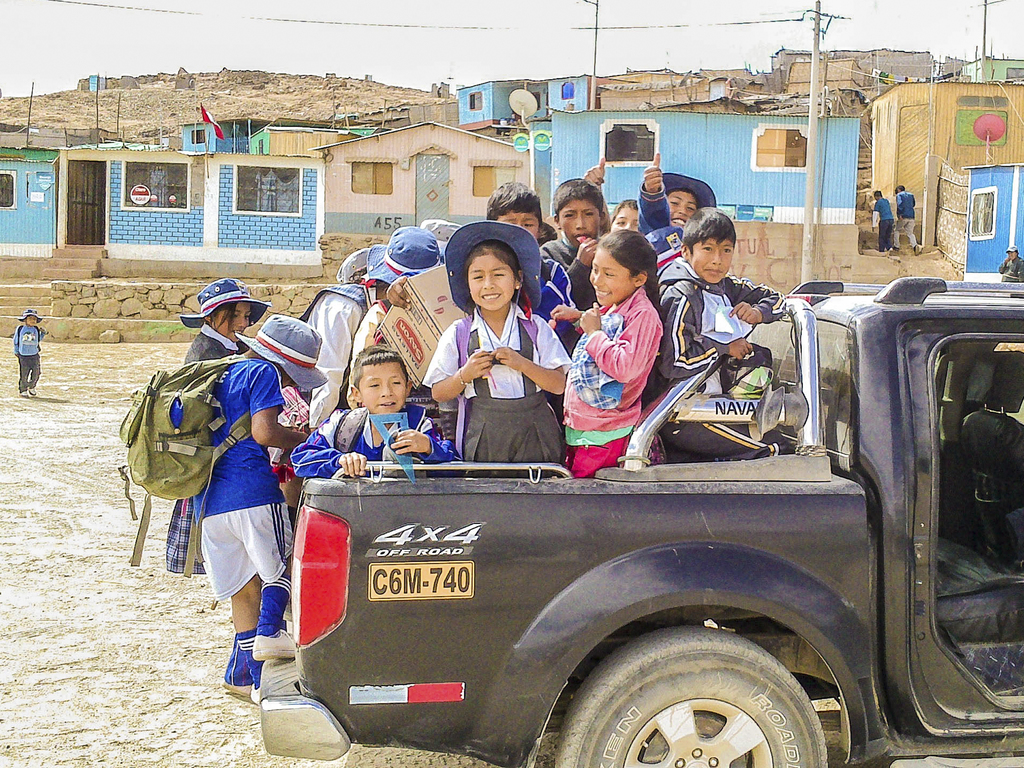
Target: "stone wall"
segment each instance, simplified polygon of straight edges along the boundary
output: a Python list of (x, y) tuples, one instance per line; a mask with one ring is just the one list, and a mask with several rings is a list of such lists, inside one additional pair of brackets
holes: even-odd
[[(196, 296), (206, 283), (115, 282), (104, 280), (100, 281), (55, 281), (51, 283), (51, 317), (62, 318), (144, 320), (176, 320), (180, 313), (198, 312), (199, 307)], [(270, 312), (297, 316), (302, 313), (324, 284), (302, 283), (278, 285), (250, 285), (249, 290), (254, 297), (272, 303)]]
[(336, 278), (338, 270), (346, 258), (355, 251), (376, 244), (388, 243), (389, 236), (354, 234), (330, 232), (321, 236), (320, 240), (323, 268), (323, 278), (328, 281), (333, 282)]

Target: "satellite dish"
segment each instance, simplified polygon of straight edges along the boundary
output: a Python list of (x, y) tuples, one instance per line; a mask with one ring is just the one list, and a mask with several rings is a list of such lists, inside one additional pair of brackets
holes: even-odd
[(534, 114), (538, 109), (538, 101), (535, 95), (529, 91), (524, 89), (516, 89), (509, 95), (509, 103), (511, 108), (514, 113), (523, 117)]

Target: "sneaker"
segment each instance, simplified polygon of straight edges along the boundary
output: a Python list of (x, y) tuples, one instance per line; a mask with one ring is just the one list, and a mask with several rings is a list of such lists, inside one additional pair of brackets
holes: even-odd
[(278, 630), (273, 636), (257, 635), (254, 640), (252, 654), (255, 661), (264, 661), (272, 659), (290, 659), (295, 657), (295, 643), (288, 634), (282, 630)]
[(222, 688), (229, 694), (240, 699), (251, 701), (252, 697), (253, 685), (235, 685), (222, 680), (221, 683)]
[(26, 391), (22, 391), (18, 393), (20, 397), (26, 398), (30, 397), (29, 393)]
[(28, 392), (30, 396), (35, 397), (37, 394), (35, 388), (29, 388)]
[(253, 704), (254, 704), (258, 707), (260, 704), (260, 688), (254, 687), (256, 686), (251, 686), (251, 690), (249, 696), (249, 698)]

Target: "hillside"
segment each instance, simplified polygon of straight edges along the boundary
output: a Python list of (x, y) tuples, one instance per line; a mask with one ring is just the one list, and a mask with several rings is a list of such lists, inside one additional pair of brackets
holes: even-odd
[[(181, 124), (198, 121), (200, 100), (217, 120), (248, 118), (263, 120), (291, 119), (329, 122), (334, 115), (373, 112), (388, 106), (407, 104), (442, 103), (445, 99), (432, 97), (429, 92), (358, 79), (334, 76), (298, 75), (224, 69), (216, 73), (195, 73), (195, 90), (175, 90), (175, 74), (137, 75), (138, 89), (111, 88), (99, 93), (99, 128), (113, 133), (118, 125), (118, 105), (120, 100), (120, 131), (125, 140), (152, 140), (158, 136), (162, 127), (164, 135), (177, 135)], [(96, 93), (72, 90), (35, 96), (32, 107), (32, 126), (72, 130), (89, 130), (96, 126)], [(0, 124), (24, 125), (28, 116), (29, 98), (2, 98), (0, 102)]]

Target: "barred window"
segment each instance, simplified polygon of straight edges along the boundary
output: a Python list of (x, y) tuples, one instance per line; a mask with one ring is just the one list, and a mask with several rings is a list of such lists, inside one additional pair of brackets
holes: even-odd
[[(167, 163), (125, 162), (123, 193), (123, 208), (149, 208), (186, 209), (188, 205), (188, 166), (184, 163)], [(150, 192), (147, 200), (145, 190)]]
[(252, 166), (237, 166), (236, 210), (240, 212), (300, 214), (300, 189), (301, 169)]

